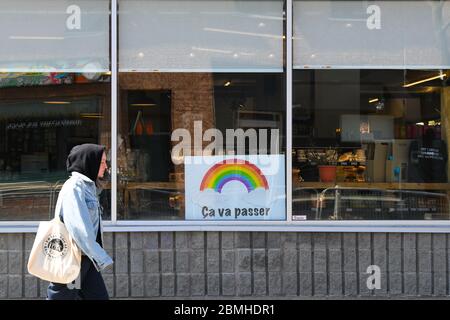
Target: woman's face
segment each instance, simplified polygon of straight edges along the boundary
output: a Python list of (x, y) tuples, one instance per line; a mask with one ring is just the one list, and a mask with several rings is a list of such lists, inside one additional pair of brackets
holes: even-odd
[(106, 161), (106, 155), (104, 151), (103, 153), (99, 170), (98, 175), (99, 178), (103, 178), (105, 170), (107, 170), (108, 169)]

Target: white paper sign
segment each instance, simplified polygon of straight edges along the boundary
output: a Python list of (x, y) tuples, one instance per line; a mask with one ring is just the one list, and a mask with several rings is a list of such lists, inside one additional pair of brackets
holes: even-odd
[(242, 220), (270, 220), (284, 221), (286, 217), (285, 164), (284, 155), (246, 155), (242, 156), (185, 156), (185, 182), (186, 220), (200, 220), (204, 221), (223, 220), (237, 221)]

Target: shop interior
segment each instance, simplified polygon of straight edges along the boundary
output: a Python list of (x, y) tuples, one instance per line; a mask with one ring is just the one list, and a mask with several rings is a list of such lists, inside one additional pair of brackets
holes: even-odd
[[(178, 128), (185, 128), (194, 138), (194, 121), (201, 121), (203, 133), (210, 128), (217, 128), (225, 137), (227, 129), (280, 129), (280, 134), (277, 153), (285, 149), (285, 121), (284, 76), (278, 73), (262, 74), (219, 73), (215, 74), (199, 73), (166, 74), (143, 73), (121, 73), (119, 78), (120, 86), (120, 104), (118, 155), (119, 184), (118, 201), (118, 218), (137, 220), (172, 220), (184, 219), (184, 165), (174, 165), (171, 159), (171, 148), (177, 142), (171, 142), (171, 133)], [(237, 153), (237, 149), (229, 150), (224, 140), (224, 151)], [(210, 141), (202, 141), (204, 148)], [(250, 152), (247, 143), (245, 153)]]
[[(448, 141), (446, 121), (450, 95), (446, 71), (396, 70), (295, 70), (293, 88), (293, 184), (297, 191), (294, 196), (298, 201), (296, 211), (300, 214), (307, 206), (310, 213), (298, 219), (448, 219), (448, 201), (440, 196), (448, 191)], [(327, 202), (327, 197), (331, 199), (330, 204), (336, 204), (336, 186), (350, 189), (341, 191), (343, 197), (352, 200), (348, 203), (342, 200), (342, 209), (328, 208), (328, 214), (319, 213)], [(371, 193), (374, 200), (365, 207), (357, 203), (370, 198)], [(408, 204), (419, 197), (425, 204)], [(312, 204), (302, 200), (312, 198), (319, 200)]]

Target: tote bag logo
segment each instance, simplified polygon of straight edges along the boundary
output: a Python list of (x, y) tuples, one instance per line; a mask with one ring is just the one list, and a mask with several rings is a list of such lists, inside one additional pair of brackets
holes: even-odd
[(200, 191), (207, 189), (212, 189), (216, 192), (221, 193), (224, 186), (231, 181), (237, 181), (243, 184), (249, 193), (258, 188), (263, 188), (268, 191), (269, 186), (266, 178), (258, 167), (246, 160), (234, 159), (229, 159), (218, 163), (211, 167), (204, 176), (200, 186)]
[(58, 258), (63, 257), (67, 254), (68, 250), (68, 246), (67, 242), (62, 235), (58, 234), (52, 234), (45, 241), (43, 246), (45, 255), (50, 257), (53, 258)]

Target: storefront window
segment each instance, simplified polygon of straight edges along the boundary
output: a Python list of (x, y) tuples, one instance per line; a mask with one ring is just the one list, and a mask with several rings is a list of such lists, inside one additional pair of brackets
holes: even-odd
[(449, 206), (448, 149), (449, 86), (448, 82), (450, 62), (449, 49), (450, 32), (445, 27), (450, 21), (448, 4), (443, 2), (387, 1), (362, 2), (332, 1), (294, 1), (294, 24), (293, 123), (293, 220), (448, 220), (450, 216)]
[[(292, 16), (288, 15), (285, 0), (118, 0), (118, 17), (111, 20), (110, 0), (39, 1), (25, 0), (4, 0), (0, 11), (0, 131), (0, 221), (35, 221), (51, 219), (59, 189), (67, 178), (65, 159), (74, 144), (99, 143), (117, 151), (116, 179), (103, 181), (101, 197), (105, 219), (119, 220), (251, 221), (291, 221), (322, 220), (450, 220), (449, 145), (450, 7), (447, 1), (293, 1)], [(290, 32), (286, 19), (292, 19), (292, 39), (285, 39)], [(117, 97), (112, 97), (111, 84), (117, 81)], [(111, 134), (117, 132), (117, 144), (112, 145)], [(119, 59), (111, 66), (110, 52)], [(117, 210), (111, 210), (111, 203), (117, 203)], [(293, 160), (286, 163), (287, 151)], [(287, 49), (292, 43), (292, 58)], [(118, 122), (111, 126), (112, 117)]]
[(119, 2), (119, 64), (118, 219), (133, 220), (194, 220), (199, 221), (286, 220), (285, 178), (286, 126), (285, 78), (283, 71), (283, 1), (136, 1), (124, 0)]
[[(68, 177), (66, 169), (66, 158), (72, 147), (84, 143), (104, 144), (110, 151), (111, 114), (109, 56), (109, 1), (20, 1), (3, 1), (0, 10), (0, 37), (3, 43), (0, 49), (0, 162), (0, 220), (21, 221), (31, 220), (36, 221), (52, 219), (59, 189)], [(105, 189), (100, 198), (104, 211), (103, 219), (110, 219), (110, 182), (104, 181)]]

